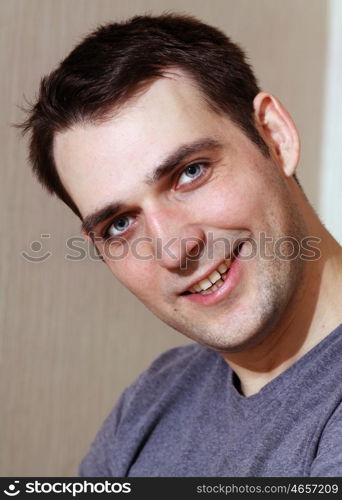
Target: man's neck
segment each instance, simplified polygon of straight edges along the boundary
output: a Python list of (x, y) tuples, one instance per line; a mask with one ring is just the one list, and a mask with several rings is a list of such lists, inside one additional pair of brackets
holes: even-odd
[(301, 288), (281, 319), (270, 335), (259, 344), (243, 352), (222, 355), (240, 379), (240, 391), (247, 397), (259, 392), (261, 388), (288, 368), (321, 341), (342, 322), (342, 254), (341, 247), (322, 226), (322, 234), (321, 259), (307, 263)]

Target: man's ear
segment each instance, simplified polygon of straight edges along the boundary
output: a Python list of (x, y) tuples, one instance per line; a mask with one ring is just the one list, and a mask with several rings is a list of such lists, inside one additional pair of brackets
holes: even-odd
[(259, 132), (271, 151), (273, 156), (287, 177), (294, 175), (299, 161), (300, 153), (300, 141), (297, 129), (289, 114), (277, 98), (270, 94), (262, 92), (255, 97), (253, 102), (255, 121)]

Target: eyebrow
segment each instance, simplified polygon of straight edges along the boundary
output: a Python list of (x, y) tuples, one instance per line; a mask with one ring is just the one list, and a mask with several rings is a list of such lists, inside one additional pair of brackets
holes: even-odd
[[(188, 156), (204, 150), (216, 150), (222, 148), (222, 143), (212, 138), (204, 138), (191, 143), (182, 145), (166, 157), (156, 169), (145, 177), (144, 182), (150, 186), (155, 184), (168, 175), (181, 163), (185, 161)], [(110, 202), (103, 207), (88, 215), (84, 218), (81, 227), (81, 232), (90, 233), (99, 224), (120, 211), (124, 208), (124, 203), (120, 202)]]
[(204, 138), (191, 143), (180, 146), (177, 150), (170, 154), (152, 173), (147, 175), (145, 179), (145, 183), (149, 185), (153, 185), (169, 174), (181, 163), (189, 156), (192, 154), (197, 153), (203, 150), (212, 150), (221, 148), (222, 144), (218, 141), (214, 139), (208, 138)]

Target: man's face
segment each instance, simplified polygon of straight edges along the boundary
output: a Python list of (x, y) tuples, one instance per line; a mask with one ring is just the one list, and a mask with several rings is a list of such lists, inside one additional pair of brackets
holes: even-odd
[[(295, 205), (291, 202), (288, 181), (277, 164), (262, 155), (260, 151), (231, 120), (212, 111), (189, 78), (179, 72), (156, 81), (142, 94), (128, 103), (111, 119), (102, 125), (79, 124), (55, 137), (54, 154), (61, 179), (77, 205), (84, 219), (96, 224), (92, 229), (96, 235), (107, 238), (96, 243), (113, 275), (145, 304), (151, 311), (166, 323), (198, 342), (220, 351), (234, 352), (250, 348), (268, 335), (284, 312), (296, 289), (301, 270), (299, 261), (276, 258), (265, 259), (260, 254), (260, 234), (264, 233), (269, 239), (263, 252), (274, 257), (274, 244), (277, 238), (286, 235), (303, 237), (302, 219)], [(208, 288), (208, 280), (214, 282), (219, 278), (216, 287)], [(103, 219), (89, 216), (100, 211)]]

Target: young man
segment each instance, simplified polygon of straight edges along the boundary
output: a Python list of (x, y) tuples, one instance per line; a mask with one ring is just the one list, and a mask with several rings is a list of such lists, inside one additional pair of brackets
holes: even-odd
[(307, 200), (294, 174), (299, 161), (299, 136), (289, 114), (274, 96), (260, 91), (241, 50), (219, 31), (189, 17), (167, 15), (159, 17), (137, 17), (125, 23), (104, 25), (87, 37), (41, 84), (39, 97), (22, 128), (31, 132), (30, 157), (34, 170), (43, 185), (64, 200), (81, 219), (83, 233), (91, 238), (112, 273), (158, 317), (197, 343), (171, 350), (158, 358), (123, 395), (105, 422), (79, 469), (82, 476), (339, 476), (342, 472), (342, 329), (341, 325), (342, 261), (341, 248), (322, 225)]

